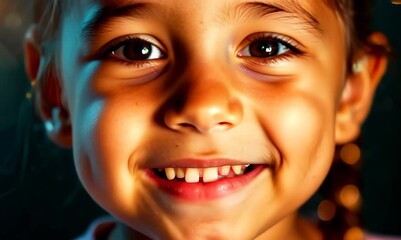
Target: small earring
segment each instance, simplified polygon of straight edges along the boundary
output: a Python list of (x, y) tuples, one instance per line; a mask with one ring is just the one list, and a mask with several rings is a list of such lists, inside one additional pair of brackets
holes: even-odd
[(365, 58), (358, 60), (359, 61), (353, 63), (352, 66), (352, 72), (354, 73), (358, 73), (362, 72), (363, 68), (364, 69), (366, 61), (366, 58)]
[(60, 108), (58, 107), (53, 107), (51, 113), (52, 111), (52, 115), (51, 119), (44, 121), (44, 126), (46, 131), (49, 133), (53, 132), (53, 131), (61, 128), (62, 120), (60, 117)]
[(46, 131), (49, 133), (53, 132), (55, 128), (55, 126), (52, 120), (47, 120), (45, 121), (44, 122), (44, 126)]

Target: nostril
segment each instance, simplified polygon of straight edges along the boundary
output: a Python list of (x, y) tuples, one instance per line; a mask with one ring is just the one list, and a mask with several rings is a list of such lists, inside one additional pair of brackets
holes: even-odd
[(177, 129), (186, 129), (190, 131), (195, 131), (201, 133), (206, 133), (210, 130), (208, 126), (204, 126), (200, 124), (193, 124), (185, 122), (182, 122), (177, 124)]
[(197, 128), (195, 126), (189, 123), (180, 123), (178, 124), (180, 127), (187, 128)]
[(227, 99), (224, 96), (219, 98), (208, 95), (200, 99), (193, 97), (190, 98), (182, 108), (178, 109), (173, 106), (167, 108), (164, 117), (164, 122), (168, 128), (176, 131), (195, 132), (204, 134), (219, 131), (225, 131), (233, 128), (241, 122), (243, 113), (242, 104), (239, 100), (233, 100)]
[(227, 129), (232, 127), (235, 125), (229, 122), (219, 122), (215, 127), (223, 128)]
[(179, 129), (184, 129), (193, 130), (197, 131), (201, 133), (209, 133), (214, 131), (227, 130), (233, 127), (235, 125), (229, 122), (220, 122), (213, 124), (209, 125), (207, 124), (201, 125), (203, 124), (194, 124), (183, 122), (182, 123), (178, 123), (176, 126), (176, 130)]
[(189, 123), (180, 123), (179, 125), (186, 127), (193, 127), (193, 125)]
[(228, 130), (234, 127), (234, 124), (233, 124), (229, 122), (220, 122), (218, 123), (214, 126), (209, 129), (210, 132), (212, 132), (216, 130)]

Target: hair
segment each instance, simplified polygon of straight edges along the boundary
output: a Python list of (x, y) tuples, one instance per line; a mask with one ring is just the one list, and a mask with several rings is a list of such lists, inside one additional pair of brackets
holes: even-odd
[(372, 5), (374, 4), (374, 0), (324, 0), (333, 6), (339, 13), (346, 27), (348, 44), (347, 61), (348, 73), (350, 73), (352, 69), (352, 63), (356, 60), (358, 51), (363, 50), (369, 54), (391, 56), (391, 50), (389, 46), (379, 45), (370, 41), (369, 36), (373, 33), (372, 24)]

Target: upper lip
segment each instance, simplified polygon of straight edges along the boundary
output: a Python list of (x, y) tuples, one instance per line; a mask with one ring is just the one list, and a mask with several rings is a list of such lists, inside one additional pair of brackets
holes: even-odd
[(175, 168), (202, 168), (217, 167), (229, 165), (231, 166), (236, 165), (243, 165), (252, 164), (252, 163), (234, 159), (222, 158), (211, 158), (207, 159), (197, 158), (187, 158), (185, 159), (179, 159), (171, 161), (167, 164), (162, 166), (156, 167), (154, 168), (166, 168), (170, 167)]

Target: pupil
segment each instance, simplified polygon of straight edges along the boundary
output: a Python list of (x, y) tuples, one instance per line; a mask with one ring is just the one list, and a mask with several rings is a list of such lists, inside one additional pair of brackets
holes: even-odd
[(147, 42), (139, 40), (135, 41), (133, 41), (129, 43), (128, 43), (124, 46), (123, 53), (126, 58), (130, 60), (137, 61), (144, 60), (148, 59), (151, 54), (151, 44)]
[(270, 41), (265, 41), (259, 40), (261, 41), (257, 41), (250, 44), (250, 54), (252, 55), (250, 56), (263, 58), (272, 57), (278, 54), (278, 44)]

